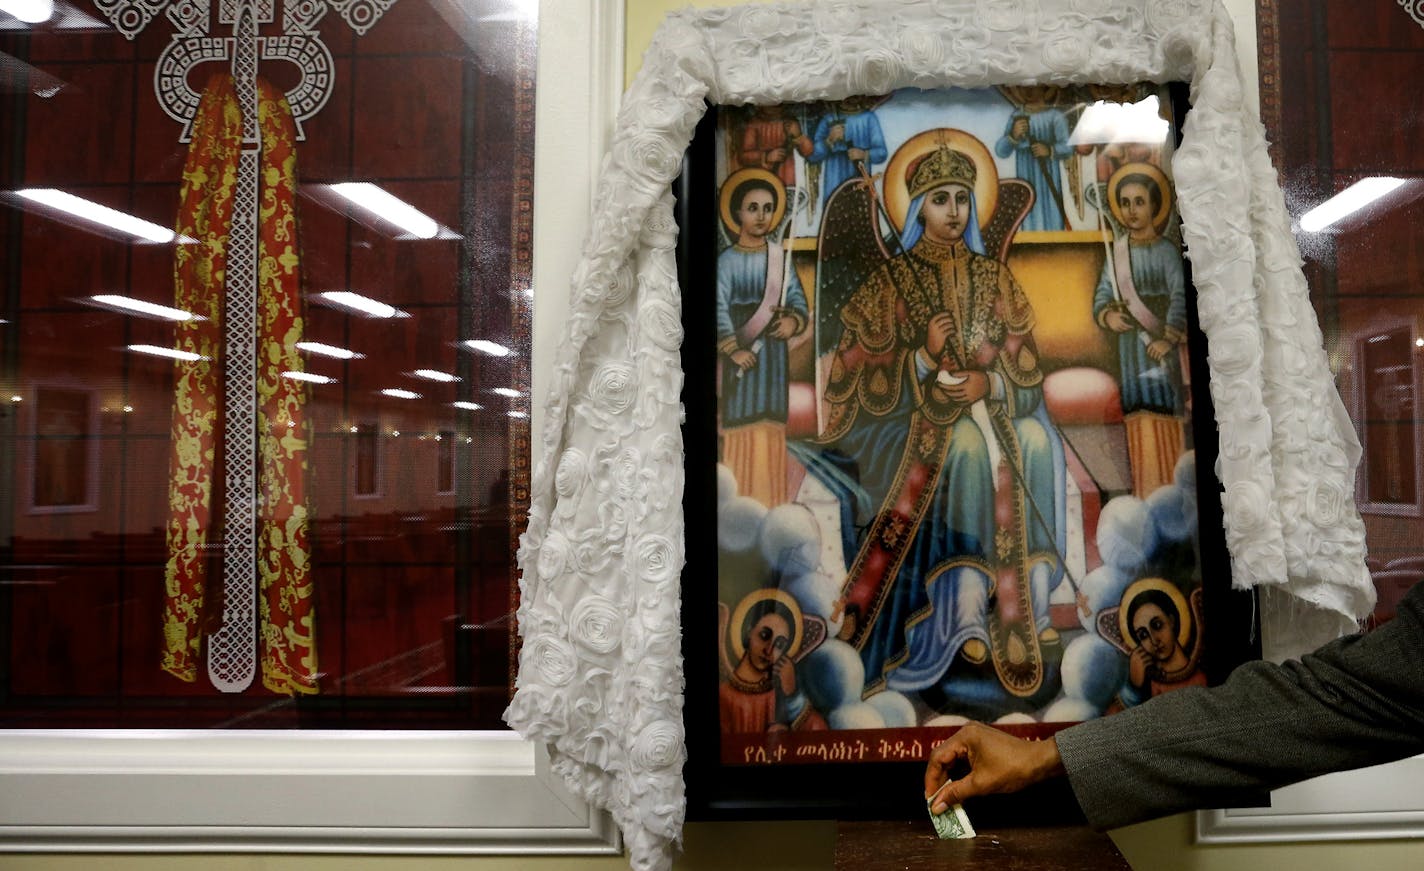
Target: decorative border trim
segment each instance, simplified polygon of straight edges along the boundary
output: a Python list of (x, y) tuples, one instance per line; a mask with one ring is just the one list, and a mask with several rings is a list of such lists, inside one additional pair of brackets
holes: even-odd
[(1265, 127), (1269, 150), (1274, 164), (1281, 166), (1280, 143), (1283, 134), (1282, 97), (1279, 48), (1279, 19), (1278, 0), (1256, 0), (1256, 16), (1258, 63), (1259, 99), (1261, 118)]
[(1424, 27), (1424, 0), (1397, 0), (1398, 3), (1415, 22), (1422, 27)]

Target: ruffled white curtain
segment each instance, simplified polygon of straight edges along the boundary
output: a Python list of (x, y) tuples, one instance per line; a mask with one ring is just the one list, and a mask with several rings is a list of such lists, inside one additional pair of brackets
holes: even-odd
[(669, 190), (704, 105), (803, 101), (888, 92), (895, 88), (1051, 83), (1191, 82), (1192, 107), (1172, 166), (1209, 360), (1220, 439), (1219, 476), (1235, 585), (1270, 587), (1273, 599), (1290, 602), (1297, 646), (1305, 650), (1353, 626), (1374, 604), (1364, 565), (1364, 529), (1351, 500), (1360, 447), (1333, 383), (1260, 121), (1245, 107), (1231, 21), (1220, 3), (1207, 0), (920, 0), (884, 2), (822, 2), (675, 12), (660, 27), (622, 104), (611, 152), (604, 161), (589, 237), (572, 283), (571, 312), (556, 362), (527, 532), (521, 541), (520, 671), (506, 721), (528, 738), (549, 744), (554, 768), (580, 797), (610, 810), (625, 836), (634, 869), (668, 869), (684, 818), (679, 578), (683, 560), (680, 297), (674, 260), (677, 233)]

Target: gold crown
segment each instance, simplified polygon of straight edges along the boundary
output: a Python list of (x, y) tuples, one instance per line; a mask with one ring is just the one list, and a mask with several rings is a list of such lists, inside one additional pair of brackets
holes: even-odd
[(907, 178), (908, 196), (912, 199), (936, 187), (950, 183), (959, 183), (972, 188), (975, 183), (977, 172), (974, 161), (968, 156), (945, 145), (941, 145), (934, 151), (923, 157), (910, 167)]

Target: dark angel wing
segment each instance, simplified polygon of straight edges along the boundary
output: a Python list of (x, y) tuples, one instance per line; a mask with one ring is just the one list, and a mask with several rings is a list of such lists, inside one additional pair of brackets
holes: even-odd
[(842, 332), (840, 312), (851, 296), (875, 270), (891, 257), (877, 214), (876, 197), (871, 181), (857, 176), (844, 182), (829, 196), (818, 236), (815, 297), (816, 331), (815, 336), (817, 357), (836, 350)]
[(1029, 183), (1016, 179), (1003, 179), (999, 181), (998, 201), (994, 212), (981, 232), (986, 254), (1002, 262), (1006, 262), (1012, 238), (1033, 205), (1035, 196), (1033, 188)]

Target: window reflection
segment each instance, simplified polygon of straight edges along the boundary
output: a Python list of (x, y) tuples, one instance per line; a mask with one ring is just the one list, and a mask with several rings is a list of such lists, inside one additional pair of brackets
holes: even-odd
[(1398, 9), (1386, 4), (1319, 4), (1282, 0), (1266, 39), (1278, 43), (1262, 53), (1261, 109), (1288, 204), (1302, 231), (1297, 237), (1314, 305), (1340, 390), (1364, 449), (1355, 495), (1365, 524), (1369, 566), (1380, 598), (1374, 622), (1390, 619), (1405, 590), (1424, 579), (1419, 543), (1424, 540), (1424, 481), (1420, 465), (1424, 438), (1418, 404), (1424, 348), (1424, 250), (1418, 228), (1424, 219), (1424, 164), (1413, 145), (1424, 132), (1418, 112), (1401, 111), (1399, 83), (1409, 80), (1422, 55), (1417, 45), (1402, 37)]
[[(257, 74), (290, 105), (293, 194), (287, 201), (262, 198), (279, 187), (263, 166), (255, 207), (257, 233), (273, 228), (274, 201), (295, 210), (295, 227), (243, 249), (241, 221), (180, 224), (185, 165), (210, 149), (184, 112), (183, 91), (231, 74), (229, 57), (191, 66), (184, 84), (155, 91), (155, 66), (179, 59), (180, 29), (192, 26), (234, 48), (233, 23), (218, 18), (111, 22), (104, 11), (58, 3), (32, 27), (0, 27), (0, 50), (31, 86), (0, 97), (0, 279), (9, 290), (0, 314), (0, 440), (0, 610), (0, 727), (205, 727), (497, 728), (508, 690), (515, 518), (510, 489), (527, 490), (527, 422), (507, 415), (527, 408), (528, 224), (532, 185), (532, 10), (500, 0), (471, 0), (471, 16), (446, 18), (420, 0), (388, 4), (358, 32), (330, 4), (296, 11), (325, 17), (310, 34), (330, 52), (321, 82), (303, 78), (302, 60), (276, 61), (292, 24), (277, 1), (272, 17), (246, 34), (262, 45)], [(311, 637), (312, 694), (290, 697), (262, 678), (220, 691), (206, 655), (235, 612), (226, 582), (236, 563), (254, 580), (246, 618), (256, 656), (292, 633)], [(191, 563), (206, 583), (188, 605), (200, 631), (188, 683), (160, 669), (176, 541), (192, 541)], [(274, 553), (300, 563), (312, 608), (283, 623), (285, 599), (259, 600)], [(175, 255), (197, 262), (209, 251), (221, 251), (190, 306), (175, 296)], [(189, 469), (203, 480), (203, 511), (179, 518), (173, 503)], [(280, 269), (298, 276), (278, 321), (261, 282)], [(234, 555), (239, 508), (255, 517), (257, 553), (248, 565)], [(305, 460), (270, 475), (263, 444)], [(189, 448), (174, 440), (175, 425), (203, 419)], [(234, 459), (247, 456), (255, 472), (232, 478)], [(172, 532), (190, 522), (204, 532), (190, 540)], [(487, 410), (495, 385), (515, 392)], [(232, 363), (244, 346), (254, 355), (250, 368)], [(245, 371), (255, 384), (238, 391), (232, 379)], [(330, 89), (323, 102), (308, 98), (316, 86)], [(259, 165), (276, 147), (264, 138)]]

